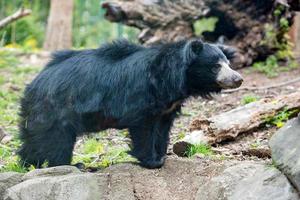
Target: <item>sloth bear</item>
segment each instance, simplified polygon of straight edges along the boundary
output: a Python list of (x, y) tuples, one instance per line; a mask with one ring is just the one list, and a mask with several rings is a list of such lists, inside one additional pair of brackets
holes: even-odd
[(122, 129), (128, 128), (132, 142), (132, 147), (130, 154), (137, 158), (141, 166), (148, 168), (157, 168), (163, 165), (167, 149), (170, 128), (181, 107), (182, 102), (190, 96), (197, 96), (208, 97), (212, 93), (217, 93), (226, 88), (235, 88), (240, 86), (243, 80), (240, 74), (230, 68), (229, 60), (233, 57), (234, 51), (230, 48), (214, 44), (205, 43), (197, 39), (188, 41), (182, 41), (149, 47), (144, 47), (125, 41), (116, 41), (96, 49), (76, 51), (70, 50), (60, 51), (53, 54), (53, 58), (33, 81), (27, 86), (21, 102), (20, 123), (20, 137), (22, 144), (18, 152), (22, 163), (27, 166), (32, 165), (40, 167), (44, 162), (48, 162), (48, 166), (67, 165), (71, 162), (73, 149), (76, 137), (83, 134), (95, 132), (110, 128)]

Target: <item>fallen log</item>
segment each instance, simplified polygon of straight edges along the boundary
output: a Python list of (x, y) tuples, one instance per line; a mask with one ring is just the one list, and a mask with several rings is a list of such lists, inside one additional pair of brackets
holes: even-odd
[(296, 110), (300, 109), (300, 92), (296, 92), (291, 94), (286, 95), (282, 95), (274, 98), (265, 98), (255, 102), (250, 103), (246, 105), (238, 107), (232, 110), (212, 117), (207, 119), (203, 118), (199, 118), (194, 120), (191, 124), (190, 129), (191, 131), (200, 130), (204, 131), (204, 137), (201, 138), (210, 144), (219, 143), (225, 140), (235, 139), (240, 133), (248, 132), (266, 123), (266, 119), (270, 118), (274, 116), (279, 112), (285, 110)]
[(0, 21), (0, 29), (4, 28), (4, 27), (13, 22), (23, 17), (27, 16), (31, 14), (31, 10), (23, 8), (21, 8), (13, 14), (1, 20)]
[[(149, 44), (181, 40), (200, 36), (195, 34), (195, 29), (193, 25), (197, 20), (209, 17), (214, 17), (218, 19), (213, 32), (205, 32), (201, 35), (206, 41), (217, 42), (222, 41), (229, 45), (235, 46), (239, 50), (233, 66), (236, 68), (249, 65), (258, 60), (263, 60), (270, 55), (274, 54), (279, 48), (277, 44), (288, 44), (285, 36), (293, 22), (294, 10), (298, 10), (299, 0), (266, 0), (262, 1), (258, 0), (187, 0), (165, 0), (161, 1), (153, 0), (107, 0), (101, 5), (106, 11), (105, 16), (109, 21), (121, 23), (131, 26), (136, 27), (141, 30), (139, 37), (140, 42), (144, 44)], [(275, 37), (270, 37), (265, 33), (273, 33)], [(283, 21), (287, 24), (284, 28), (280, 25)]]
[[(185, 156), (188, 147), (192, 145), (203, 144), (208, 144), (212, 145), (227, 140), (232, 140), (242, 133), (249, 132), (259, 127), (267, 122), (267, 120), (275, 116), (279, 112), (285, 110), (289, 111), (292, 110), (296, 110), (295, 114), (300, 111), (300, 92), (296, 92), (291, 94), (278, 96), (273, 98), (265, 98), (234, 109), (230, 111), (209, 118), (199, 117), (193, 121), (190, 126), (190, 132), (182, 139), (174, 143), (173, 148), (173, 152), (179, 156)], [(269, 157), (270, 153), (267, 149), (261, 156), (261, 151), (256, 150), (252, 150), (248, 152), (243, 152), (244, 154), (255, 155), (258, 157)]]

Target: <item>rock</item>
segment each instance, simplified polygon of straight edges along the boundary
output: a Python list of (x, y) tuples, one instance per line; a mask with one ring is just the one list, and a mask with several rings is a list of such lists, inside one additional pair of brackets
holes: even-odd
[(300, 192), (300, 161), (299, 157), (300, 153), (300, 148), (299, 144), (300, 138), (300, 116), (287, 122), (285, 126), (278, 130), (272, 137), (269, 143), (271, 149), (272, 157), (277, 167), (286, 174), (289, 179), (297, 189)]
[(36, 169), (27, 173), (23, 176), (23, 180), (26, 180), (39, 177), (57, 176), (70, 174), (73, 173), (81, 173), (81, 171), (77, 168), (73, 166), (59, 166), (55, 167), (39, 169)]
[(91, 200), (101, 199), (118, 200), (150, 199), (161, 200), (169, 199), (176, 200), (192, 200), (196, 199), (203, 200), (297, 200), (298, 198), (296, 191), (281, 172), (275, 168), (256, 162), (221, 160), (215, 161), (211, 160), (197, 159), (193, 160), (174, 157), (167, 158), (165, 164), (162, 168), (150, 170), (141, 167), (135, 164), (125, 163), (113, 165), (96, 173), (84, 173), (71, 166), (64, 166), (34, 170), (24, 175), (16, 175), (19, 177), (15, 183), (11, 184), (6, 183), (11, 175), (0, 174), (0, 183), (5, 182), (4, 195), (1, 194), (0, 199), (7, 200)]
[(298, 195), (296, 191), (292, 186), (284, 175), (280, 171), (273, 167), (261, 164), (248, 162), (244, 162), (227, 168), (218, 176), (214, 177), (204, 185), (200, 186), (195, 199), (202, 200), (297, 200), (299, 199)]
[(21, 182), (23, 174), (15, 172), (6, 172), (4, 173), (0, 173), (0, 200), (4, 199), (3, 198), (4, 193), (6, 189), (15, 185)]
[(73, 174), (64, 175), (53, 177), (40, 177), (32, 179), (29, 179), (10, 188), (5, 191), (4, 200), (46, 200), (50, 199), (57, 200), (95, 200), (102, 199), (102, 197), (105, 197), (106, 192), (106, 177), (89, 173), (71, 173)]

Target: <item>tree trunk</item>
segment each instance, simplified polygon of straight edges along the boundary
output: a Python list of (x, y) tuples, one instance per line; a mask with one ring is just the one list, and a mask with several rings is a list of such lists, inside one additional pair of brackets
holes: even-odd
[(47, 29), (46, 36), (44, 43), (44, 49), (53, 51), (54, 50), (64, 49), (71, 48), (72, 46), (72, 29), (73, 7), (73, 0), (51, 0), (50, 13), (48, 19)]
[(295, 55), (300, 58), (300, 13), (297, 13), (296, 17), (295, 15), (294, 23), (290, 31), (290, 37), (293, 44), (295, 44), (294, 47)]
[[(213, 42), (224, 40), (226, 44), (235, 46), (239, 51), (235, 64), (240, 67), (252, 64), (255, 61), (264, 59), (278, 50), (277, 42), (282, 43), (287, 43), (285, 35), (287, 31), (280, 23), (282, 17), (287, 20), (286, 26), (291, 26), (293, 15), (292, 9), (298, 9), (299, 7), (295, 0), (203, 0), (165, 0), (161, 1), (155, 0), (110, 0), (102, 4), (102, 7), (106, 9), (106, 18), (111, 21), (117, 22), (136, 27), (142, 30), (139, 36), (140, 43), (150, 44), (160, 42), (164, 42), (175, 41), (188, 38), (195, 37), (193, 23), (197, 20), (206, 17), (217, 17), (218, 21), (214, 32), (205, 32), (203, 35), (204, 39)], [(266, 24), (271, 32), (275, 34), (270, 42), (266, 37)]]

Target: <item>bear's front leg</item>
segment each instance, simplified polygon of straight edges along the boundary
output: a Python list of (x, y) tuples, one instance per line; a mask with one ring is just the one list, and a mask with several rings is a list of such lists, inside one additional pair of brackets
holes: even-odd
[(133, 147), (130, 153), (140, 161), (140, 165), (144, 167), (152, 169), (161, 167), (164, 163), (165, 157), (167, 151), (167, 147), (169, 142), (169, 133), (174, 117), (172, 114), (167, 116), (162, 116), (156, 119), (149, 123), (144, 123), (137, 127), (133, 127), (129, 129), (132, 141)]

